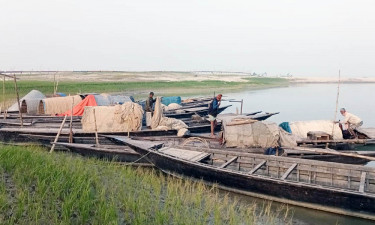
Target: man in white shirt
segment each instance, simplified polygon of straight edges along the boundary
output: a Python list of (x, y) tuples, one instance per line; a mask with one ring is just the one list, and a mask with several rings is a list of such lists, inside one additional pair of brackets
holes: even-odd
[(354, 130), (358, 128), (363, 125), (363, 121), (357, 116), (348, 112), (347, 112), (345, 108), (341, 108), (340, 111), (340, 112), (344, 117), (344, 121), (340, 123), (340, 127), (342, 130), (342, 124), (344, 125), (346, 129), (350, 132), (351, 135), (355, 135)]

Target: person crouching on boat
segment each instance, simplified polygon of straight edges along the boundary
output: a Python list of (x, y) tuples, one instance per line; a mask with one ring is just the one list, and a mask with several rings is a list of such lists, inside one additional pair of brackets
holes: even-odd
[(215, 137), (214, 131), (217, 124), (216, 118), (218, 114), (218, 110), (221, 102), (222, 94), (218, 94), (211, 102), (209, 106), (208, 115), (208, 119), (211, 123), (211, 137)]
[(346, 130), (348, 130), (351, 135), (356, 137), (354, 130), (358, 128), (363, 125), (363, 121), (357, 116), (348, 112), (347, 112), (345, 108), (341, 108), (340, 111), (340, 113), (344, 116), (344, 120), (342, 123), (341, 121), (339, 125), (342, 131), (343, 129), (343, 125), (345, 126)]

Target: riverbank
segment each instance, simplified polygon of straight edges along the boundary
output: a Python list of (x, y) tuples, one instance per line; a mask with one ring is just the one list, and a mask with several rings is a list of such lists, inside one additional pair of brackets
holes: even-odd
[[(181, 80), (175, 81), (167, 80), (155, 80), (155, 77), (150, 77), (149, 80), (141, 81), (134, 79), (127, 78), (126, 81), (119, 79), (119, 81), (108, 80), (102, 81), (94, 79), (88, 79), (84, 76), (74, 81), (63, 79), (62, 81), (58, 80), (58, 85), (57, 92), (61, 92), (70, 95), (85, 93), (120, 93), (133, 96), (137, 99), (145, 98), (151, 90), (160, 96), (171, 96), (176, 95), (180, 96), (203, 95), (213, 95), (213, 93), (225, 93), (242, 90), (251, 90), (282, 86), (286, 86), (290, 83), (286, 79), (278, 78), (269, 78), (243, 77), (239, 80), (236, 78), (231, 81), (226, 81), (230, 79), (226, 75), (221, 78), (215, 77), (217, 80), (205, 78), (204, 80), (186, 80), (180, 73)], [(53, 77), (51, 82), (51, 75), (48, 79), (44, 80), (39, 76), (26, 75), (20, 75), (18, 83), (19, 92), (21, 97), (25, 95), (30, 91), (34, 89), (38, 90), (47, 95), (52, 95), (54, 86)], [(14, 90), (14, 84), (12, 80), (5, 81), (5, 101), (8, 106), (14, 103), (16, 96)], [(4, 99), (0, 98), (0, 102)]]
[(112, 162), (80, 157), (80, 156), (67, 153), (56, 153), (50, 154), (44, 149), (33, 147), (0, 146), (0, 224), (153, 224), (291, 224), (292, 211), (286, 207), (280, 207), (276, 210), (271, 210), (271, 203), (240, 205), (237, 199), (233, 199), (219, 193), (217, 188), (207, 186), (202, 183), (189, 180), (183, 180), (172, 177), (167, 177), (155, 170), (129, 167)]

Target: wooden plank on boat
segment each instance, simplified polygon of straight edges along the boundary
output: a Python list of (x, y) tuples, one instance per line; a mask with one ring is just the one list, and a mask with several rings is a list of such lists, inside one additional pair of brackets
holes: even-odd
[(192, 108), (184, 109), (184, 111), (189, 112), (194, 112), (208, 109), (208, 107), (194, 107), (196, 108)]
[(237, 157), (239, 156), (236, 156), (232, 158), (220, 166), (219, 168), (225, 168), (230, 164), (239, 158)]
[(141, 147), (145, 149), (158, 148), (160, 148), (163, 144), (164, 146), (164, 142), (156, 142), (144, 141), (134, 140), (130, 138), (122, 136), (108, 135), (101, 135), (103, 136), (120, 143), (124, 144), (128, 144)]
[(367, 173), (366, 172), (362, 172), (361, 175), (360, 183), (359, 192), (364, 193), (364, 190), (366, 178)]
[(263, 161), (253, 168), (249, 173), (249, 174), (253, 174), (258, 170), (264, 165), (265, 165), (267, 161), (265, 160)]
[(299, 164), (295, 163), (283, 174), (284, 175), (280, 178), (283, 180), (287, 179), (287, 178), (290, 174), (297, 166)]
[(210, 153), (200, 152), (201, 151), (196, 151), (181, 149), (175, 148), (165, 147), (160, 149), (159, 148), (159, 152), (178, 158), (179, 158), (191, 161), (198, 162), (207, 157), (210, 156)]

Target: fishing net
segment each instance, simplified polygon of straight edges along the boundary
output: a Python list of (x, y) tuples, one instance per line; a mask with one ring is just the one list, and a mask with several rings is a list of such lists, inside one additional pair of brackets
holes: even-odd
[(163, 110), (161, 104), (161, 98), (157, 97), (155, 104), (155, 108), (151, 123), (151, 128), (154, 130), (178, 130), (178, 134), (179, 136), (183, 136), (187, 134), (188, 132), (187, 128), (189, 127), (182, 121), (174, 118), (163, 117)]

